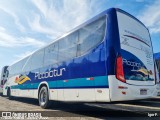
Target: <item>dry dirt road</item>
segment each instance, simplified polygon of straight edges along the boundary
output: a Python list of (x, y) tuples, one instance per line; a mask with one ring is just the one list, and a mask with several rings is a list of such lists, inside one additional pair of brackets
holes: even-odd
[(73, 103), (57, 102), (53, 102), (53, 103), (50, 109), (45, 110), (38, 106), (38, 100), (34, 99), (24, 98), (14, 98), (10, 100), (6, 97), (4, 97), (0, 96), (0, 117), (2, 116), (2, 112), (6, 112), (25, 113), (41, 113), (44, 118), (48, 117), (48, 120), (52, 120), (56, 119), (61, 120), (86, 120), (109, 119), (114, 120), (119, 119), (117, 120), (130, 119), (130, 120), (139, 119), (143, 120), (150, 119), (156, 119), (160, 119), (160, 97), (159, 97), (152, 99), (136, 101), (123, 102), (119, 103)]

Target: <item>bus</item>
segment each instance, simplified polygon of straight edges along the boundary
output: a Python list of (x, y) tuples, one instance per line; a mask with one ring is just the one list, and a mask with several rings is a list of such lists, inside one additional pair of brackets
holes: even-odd
[(3, 92), (3, 86), (7, 80), (8, 76), (8, 69), (7, 71), (8, 66), (4, 66), (2, 69), (0, 83), (0, 94), (4, 93)]
[(118, 8), (110, 8), (82, 24), (71, 31), (60, 37), (50, 44), (38, 50), (29, 56), (10, 66), (9, 67), (9, 76), (7, 81), (4, 86), (3, 94), (8, 96), (10, 98), (14, 96), (21, 97), (38, 98), (39, 104), (42, 108), (46, 108), (50, 107), (51, 100), (58, 101), (93, 102), (104, 102), (121, 101), (145, 99), (156, 96), (156, 87), (155, 66), (153, 58), (153, 50), (149, 32), (145, 25), (137, 19), (128, 13)]

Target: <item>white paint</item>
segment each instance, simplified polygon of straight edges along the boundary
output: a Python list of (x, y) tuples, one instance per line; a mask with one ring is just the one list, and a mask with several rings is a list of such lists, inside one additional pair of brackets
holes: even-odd
[(62, 89), (56, 89), (57, 91), (57, 100), (60, 101), (64, 101), (64, 90)]
[[(116, 79), (115, 75), (111, 75), (108, 77), (109, 83), (110, 97), (111, 101), (118, 101), (133, 100), (144, 99), (151, 98), (157, 96), (154, 94), (158, 91), (156, 89), (156, 85), (154, 86), (150, 86), (138, 85), (140, 86), (131, 85), (124, 83)], [(140, 95), (140, 89), (147, 89), (147, 95)], [(127, 89), (119, 89), (118, 86), (123, 86), (129, 88)], [(122, 94), (122, 91), (126, 92), (126, 95)]]
[[(97, 102), (110, 102), (110, 94), (109, 96), (110, 92), (109, 94), (109, 88), (96, 88), (95, 91), (95, 98)], [(100, 93), (98, 92), (99, 90), (103, 92)]]
[(17, 89), (13, 89), (11, 90), (11, 94), (12, 96), (21, 97), (34, 98), (38, 98), (33, 95), (33, 93), (34, 93), (38, 90), (29, 89), (23, 90)]
[[(154, 68), (153, 55), (152, 46), (148, 30), (139, 22), (132, 18), (120, 12), (117, 12), (118, 24), (120, 36), (121, 49), (125, 50), (131, 53), (141, 60), (147, 68), (148, 71), (152, 70), (153, 75), (150, 75), (150, 78), (154, 79), (155, 78), (154, 73)], [(145, 85), (143, 84), (150, 85), (154, 85), (155, 83), (154, 81), (150, 82), (148, 81), (144, 81), (138, 82), (134, 80), (130, 81), (127, 80), (127, 83), (131, 84), (140, 85)], [(123, 35), (127, 35), (135, 37), (141, 40), (141, 41), (128, 37), (127, 37)], [(149, 46), (145, 45), (148, 44)], [(146, 43), (143, 43), (144, 41)], [(141, 42), (142, 40), (143, 42)], [(134, 70), (134, 67), (133, 68)]]
[[(98, 101), (96, 102), (108, 102), (109, 100), (109, 89), (105, 88), (99, 88), (97, 89), (91, 88), (87, 89), (50, 89), (51, 92), (52, 90), (55, 92), (51, 93), (51, 96), (52, 100), (65, 101), (81, 101), (94, 102)], [(98, 93), (97, 90), (102, 90), (102, 93)], [(55, 98), (57, 94), (58, 92), (58, 97), (57, 99)]]
[[(50, 93), (50, 100), (58, 100), (58, 90), (56, 89), (49, 89)], [(63, 97), (63, 94), (62, 95)]]

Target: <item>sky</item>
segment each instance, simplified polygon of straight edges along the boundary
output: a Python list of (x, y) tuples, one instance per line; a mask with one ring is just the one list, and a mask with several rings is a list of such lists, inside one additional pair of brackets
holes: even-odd
[(109, 8), (114, 7), (122, 9), (141, 20), (149, 29), (155, 53), (160, 52), (160, 0), (0, 0), (0, 69), (6, 65), (10, 65), (32, 53), (36, 50), (52, 42), (59, 36), (63, 35), (63, 34), (91, 18), (105, 10)]

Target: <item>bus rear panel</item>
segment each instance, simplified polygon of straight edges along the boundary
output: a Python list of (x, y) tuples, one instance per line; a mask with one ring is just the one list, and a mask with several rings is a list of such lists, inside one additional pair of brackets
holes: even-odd
[(120, 46), (121, 47), (120, 54), (117, 54), (116, 62), (115, 67), (115, 71), (116, 75), (114, 76), (109, 76), (110, 96), (112, 101), (132, 100), (139, 99), (149, 98), (155, 95), (156, 91), (155, 90), (155, 71), (153, 57), (152, 42), (151, 44), (150, 35), (148, 29), (139, 21), (126, 13), (117, 10), (117, 19), (119, 32)]

